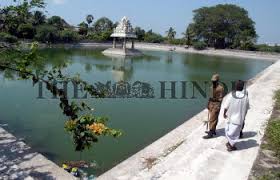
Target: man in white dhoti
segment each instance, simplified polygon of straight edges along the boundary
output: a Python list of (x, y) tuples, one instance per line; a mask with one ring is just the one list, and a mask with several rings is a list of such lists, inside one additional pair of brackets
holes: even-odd
[(227, 98), (225, 102), (224, 109), (224, 118), (227, 120), (225, 130), (225, 134), (228, 140), (228, 143), (226, 144), (227, 148), (228, 151), (232, 151), (237, 149), (235, 146), (235, 144), (239, 138), (240, 134), (241, 131), (244, 123), (245, 117), (249, 108), (249, 103), (248, 92), (244, 89), (244, 85), (245, 85), (244, 81), (238, 80), (236, 83), (236, 90), (231, 93)]

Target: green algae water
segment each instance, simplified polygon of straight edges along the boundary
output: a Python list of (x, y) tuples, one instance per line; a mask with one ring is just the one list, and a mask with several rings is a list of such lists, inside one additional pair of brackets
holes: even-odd
[[(99, 175), (135, 153), (186, 121), (200, 111), (206, 106), (207, 99), (197, 91), (195, 95), (190, 87), (183, 96), (182, 91), (182, 82), (197, 82), (203, 85), (205, 81), (209, 81), (212, 74), (218, 72), (223, 82), (230, 84), (231, 81), (239, 79), (248, 80), (267, 67), (273, 62), (258, 60), (252, 60), (237, 58), (222, 57), (158, 51), (144, 51), (145, 56), (136, 58), (112, 58), (104, 56), (101, 49), (64, 49), (63, 48), (39, 50), (44, 61), (36, 67), (41, 70), (57, 66), (63, 67), (63, 73), (71, 75), (79, 74), (81, 78), (92, 83), (100, 82), (104, 83), (109, 82), (113, 84), (120, 81), (124, 81), (131, 85), (138, 81), (148, 83), (153, 91), (153, 98), (118, 97), (101, 99), (88, 98), (83, 100), (93, 106), (97, 115), (104, 115), (109, 117), (109, 126), (123, 131), (123, 136), (116, 139), (104, 137), (91, 149), (82, 153), (75, 152), (70, 136), (64, 130), (64, 123), (66, 119), (59, 108), (57, 100), (51, 98), (47, 91), (43, 89), (43, 98), (38, 98), (39, 94), (38, 84), (33, 87), (31, 81), (13, 79), (7, 74), (0, 74), (0, 124), (9, 124), (5, 128), (14, 135), (21, 138), (36, 151), (41, 153), (51, 160), (60, 165), (63, 161), (80, 160), (80, 159), (97, 163), (95, 167), (87, 171), (92, 174)], [(168, 90), (161, 91), (163, 82), (166, 89), (170, 89), (172, 80), (175, 84), (175, 97), (170, 99), (172, 93)], [(166, 99), (161, 98), (163, 92)], [(84, 94), (80, 92), (80, 98)], [(69, 87), (70, 95), (72, 90)]]

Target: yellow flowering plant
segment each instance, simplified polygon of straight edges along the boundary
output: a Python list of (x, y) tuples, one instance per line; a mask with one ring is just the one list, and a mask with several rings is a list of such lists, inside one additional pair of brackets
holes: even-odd
[(86, 149), (84, 148), (89, 148), (93, 145), (91, 144), (98, 142), (98, 137), (103, 135), (104, 136), (109, 135), (114, 137), (118, 137), (122, 134), (120, 130), (118, 130), (112, 129), (106, 126), (106, 122), (109, 120), (105, 117), (97, 117), (91, 114), (81, 115), (77, 120), (70, 120), (66, 121), (65, 126), (66, 131), (67, 131), (72, 134), (73, 139), (76, 146), (76, 150), (79, 151)]

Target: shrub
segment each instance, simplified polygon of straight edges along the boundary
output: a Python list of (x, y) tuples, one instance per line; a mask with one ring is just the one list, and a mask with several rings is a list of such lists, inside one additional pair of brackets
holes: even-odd
[(186, 44), (186, 40), (184, 39), (174, 39), (170, 41), (170, 44), (178, 45), (182, 45)]
[(164, 37), (163, 37), (159, 34), (151, 32), (149, 32), (145, 34), (144, 39), (145, 42), (154, 43), (160, 43), (164, 41), (165, 40)]
[(247, 41), (242, 43), (241, 42), (239, 49), (244, 50), (253, 51), (257, 50), (256, 49), (253, 42), (249, 41)]
[(78, 25), (79, 27), (79, 31), (77, 32), (81, 35), (87, 35), (88, 34), (88, 30), (89, 30), (88, 24), (87, 24), (84, 22), (83, 22)]
[(18, 38), (14, 36), (7, 33), (1, 32), (0, 33), (0, 41), (2, 41), (10, 43), (16, 43), (18, 39), (16, 39)]
[(57, 28), (54, 27), (49, 25), (42, 25), (37, 28), (37, 32), (35, 38), (37, 40), (43, 42), (49, 43), (53, 43), (59, 41), (59, 36)]
[(280, 53), (280, 46), (279, 45), (275, 45), (274, 47), (274, 51), (278, 53)]
[(197, 41), (199, 42), (194, 42), (193, 45), (194, 49), (198, 50), (202, 50), (206, 49), (207, 45), (206, 43), (202, 41)]
[(92, 33), (87, 36), (89, 39), (99, 42), (102, 42), (107, 41), (111, 39), (110, 34), (111, 36), (112, 31), (103, 31), (105, 32), (97, 33)]
[(23, 38), (31, 39), (33, 38), (35, 34), (35, 30), (33, 26), (31, 25), (33, 24), (28, 23), (30, 24), (20, 24), (17, 30), (18, 34), (18, 37)]
[(257, 51), (272, 52), (273, 52), (273, 48), (272, 47), (265, 44), (261, 44), (259, 45), (255, 45)]
[(71, 30), (64, 30), (59, 33), (60, 39), (60, 41), (67, 43), (69, 43), (77, 41), (79, 37), (78, 33)]
[(276, 45), (275, 46), (271, 46), (264, 44), (258, 44), (260, 45), (255, 45), (255, 47), (257, 51), (270, 52), (276, 52), (280, 53), (280, 46)]
[(54, 27), (59, 30), (63, 30), (65, 28), (70, 27), (68, 23), (62, 18), (58, 16), (54, 16), (50, 17), (47, 21), (48, 24)]

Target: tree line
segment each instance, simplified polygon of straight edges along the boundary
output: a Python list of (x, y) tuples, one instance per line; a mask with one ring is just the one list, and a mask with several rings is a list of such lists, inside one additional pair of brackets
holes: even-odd
[[(194, 10), (193, 22), (188, 25), (184, 33), (182, 38), (176, 38), (176, 30), (171, 26), (166, 32), (164, 36), (151, 30), (146, 31), (138, 26), (134, 28), (137, 36), (137, 40), (141, 42), (158, 43), (167, 43), (172, 44), (193, 46), (197, 49), (203, 49), (210, 47), (221, 49), (226, 48), (248, 50), (279, 51), (279, 46), (271, 47), (264, 45), (255, 45), (258, 37), (255, 28), (255, 22), (249, 16), (248, 11), (243, 8), (236, 5), (228, 4), (221, 4), (211, 7), (204, 7)], [(84, 20), (75, 27), (69, 24), (62, 18), (58, 16), (52, 16), (47, 18), (44, 12), (45, 4), (44, 0), (14, 0), (18, 4), (0, 8), (0, 41), (15, 42), (19, 39), (28, 40), (35, 40), (46, 43), (70, 43), (85, 40), (100, 42), (111, 41), (110, 35), (112, 34), (113, 30), (118, 24), (118, 22), (114, 22), (105, 16), (95, 20), (93, 15), (86, 15)]]
[[(34, 40), (46, 43), (69, 43), (84, 40), (92, 40), (98, 42), (109, 41), (111, 40), (110, 35), (112, 34), (113, 30), (118, 24), (118, 22), (114, 22), (106, 17), (102, 17), (94, 21), (94, 16), (90, 14), (85, 16), (85, 20), (80, 23), (75, 27), (66, 22), (61, 16), (52, 16), (48, 18), (45, 14), (44, 11), (46, 5), (44, 0), (13, 0), (18, 3), (15, 5), (11, 5), (4, 7), (0, 7), (0, 41), (4, 41), (12, 43), (17, 42), (17, 40)], [(150, 30), (146, 32), (138, 26), (134, 29), (139, 36), (137, 40), (154, 43), (160, 43), (169, 40), (174, 39), (176, 33), (172, 27), (166, 38), (161, 35)]]

